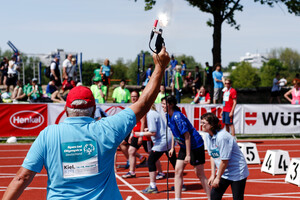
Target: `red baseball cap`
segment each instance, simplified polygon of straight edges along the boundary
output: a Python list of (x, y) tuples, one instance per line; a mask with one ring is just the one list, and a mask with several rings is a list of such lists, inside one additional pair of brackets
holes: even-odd
[[(70, 90), (70, 91), (68, 94), (66, 101), (66, 106), (70, 108), (81, 109), (89, 108), (90, 107), (95, 106), (95, 100), (93, 95), (90, 89), (86, 87), (82, 86), (77, 86)], [(84, 100), (88, 103), (87, 104), (81, 105), (71, 105), (74, 100)]]

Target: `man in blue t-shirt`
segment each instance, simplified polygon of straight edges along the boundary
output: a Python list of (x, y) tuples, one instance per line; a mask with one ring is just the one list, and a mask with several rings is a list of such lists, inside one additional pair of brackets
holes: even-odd
[(214, 90), (213, 103), (216, 104), (218, 100), (219, 102), (220, 103), (221, 103), (223, 92), (222, 94), (223, 84), (224, 80), (223, 73), (221, 70), (221, 65), (218, 63), (217, 62), (215, 69), (215, 70), (212, 74), (213, 79), (214, 83)]
[(50, 125), (43, 130), (32, 145), (21, 167), (12, 181), (4, 194), (3, 199), (17, 199), (31, 182), (36, 174), (40, 172), (44, 166), (47, 171), (48, 176), (47, 189), (47, 199), (123, 199), (118, 188), (114, 171), (114, 156), (117, 148), (122, 141), (131, 131), (135, 125), (147, 112), (157, 96), (164, 71), (170, 60), (169, 56), (164, 46), (158, 55), (153, 55), (155, 67), (152, 77), (139, 100), (124, 110), (113, 116), (107, 117), (97, 121), (93, 119), (95, 108), (95, 100), (90, 89), (82, 86), (78, 86), (70, 90), (66, 102), (65, 109), (67, 116), (64, 122), (57, 125)]

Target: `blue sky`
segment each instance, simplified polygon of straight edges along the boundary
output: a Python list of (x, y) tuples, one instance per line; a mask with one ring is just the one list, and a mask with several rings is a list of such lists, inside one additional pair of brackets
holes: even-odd
[[(3, 51), (10, 48), (6, 43), (10, 39), (23, 53), (48, 53), (58, 48), (74, 52), (82, 52), (84, 60), (96, 60), (108, 58), (114, 63), (119, 58), (133, 61), (141, 50), (149, 51), (148, 45), (150, 32), (154, 21), (160, 12), (167, 10), (171, 12), (170, 23), (163, 29), (167, 49), (170, 54), (178, 55), (185, 54), (193, 57), (202, 64), (207, 61), (212, 62), (212, 33), (213, 29), (207, 26), (206, 21), (212, 16), (201, 12), (198, 8), (190, 6), (185, 0), (159, 0), (153, 10), (144, 12), (144, 0), (122, 0), (60, 0), (42, 1), (38, 0), (14, 1), (1, 1), (0, 24), (1, 28), (0, 47)], [(274, 48), (289, 47), (300, 52), (300, 18), (288, 13), (284, 5), (270, 8), (248, 0), (241, 0), (245, 11), (236, 13), (236, 20), (241, 26), (240, 32), (224, 23), (222, 31), (222, 62), (225, 67), (231, 61), (236, 61), (247, 52), (254, 53), (266, 53)]]

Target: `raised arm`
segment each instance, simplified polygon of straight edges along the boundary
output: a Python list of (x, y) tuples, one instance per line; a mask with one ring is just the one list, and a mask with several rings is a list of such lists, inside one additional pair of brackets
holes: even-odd
[(138, 101), (130, 106), (131, 110), (132, 109), (136, 116), (136, 121), (139, 121), (149, 110), (151, 106), (154, 102), (157, 96), (161, 84), (165, 69), (168, 64), (170, 60), (169, 54), (168, 53), (165, 48), (164, 46), (161, 51), (157, 56), (157, 54), (153, 54), (153, 58), (155, 66), (154, 72), (153, 73), (141, 96)]

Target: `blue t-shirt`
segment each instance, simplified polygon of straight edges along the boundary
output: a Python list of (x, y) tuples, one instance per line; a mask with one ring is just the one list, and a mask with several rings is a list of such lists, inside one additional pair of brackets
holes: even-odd
[(46, 88), (46, 93), (52, 94), (53, 93), (57, 90), (56, 86), (55, 86), (48, 84)]
[(103, 74), (103, 71), (108, 78), (110, 75), (111, 67), (109, 66), (103, 65), (100, 67), (102, 67), (102, 71), (101, 71)]
[(214, 84), (214, 88), (223, 88), (223, 82), (216, 82), (215, 78), (219, 80), (222, 80), (223, 74), (223, 72), (221, 71), (215, 71), (212, 73)]
[(182, 148), (186, 148), (185, 141), (184, 133), (189, 132), (191, 137), (191, 149), (195, 149), (201, 147), (203, 144), (203, 140), (201, 136), (196, 130), (187, 118), (179, 111), (175, 110), (171, 118), (167, 113), (168, 121), (168, 125), (172, 131), (174, 139), (180, 146)]
[(214, 160), (215, 165), (219, 168), (221, 160), (228, 160), (228, 165), (224, 172), (222, 176), (222, 178), (233, 181), (238, 181), (248, 177), (249, 173), (246, 161), (240, 149), (232, 135), (223, 129), (216, 134), (212, 136), (210, 136), (207, 132), (206, 135), (206, 142), (208, 153)]
[(273, 85), (271, 91), (273, 92), (280, 91), (280, 87), (278, 83), (278, 79), (276, 78), (275, 78), (273, 80)]
[(175, 68), (178, 63), (178, 61), (174, 59), (175, 60), (171, 60), (170, 62), (171, 68), (173, 70), (175, 70)]
[(136, 124), (136, 118), (134, 113), (129, 107), (113, 116), (107, 117), (97, 121), (89, 117), (67, 117), (64, 122), (57, 125), (50, 125), (41, 132), (31, 147), (22, 165), (25, 168), (32, 171), (40, 172), (44, 166), (47, 171), (48, 176), (47, 189), (47, 199), (106, 199), (123, 199), (118, 188), (114, 171), (114, 157), (116, 150), (119, 145)]
[(181, 75), (184, 76), (186, 76), (186, 64), (183, 64), (182, 67)]
[[(168, 150), (171, 148), (172, 136), (169, 130), (168, 133), (168, 137), (167, 139), (166, 136), (166, 127), (165, 122), (162, 118), (160, 114), (157, 111), (151, 110), (147, 113), (147, 119), (148, 131), (151, 132), (155, 132), (156, 134), (155, 136), (151, 136), (152, 142), (153, 140), (154, 145), (152, 148), (153, 151), (163, 152)], [(168, 138), (168, 147), (167, 144), (167, 140)]]

